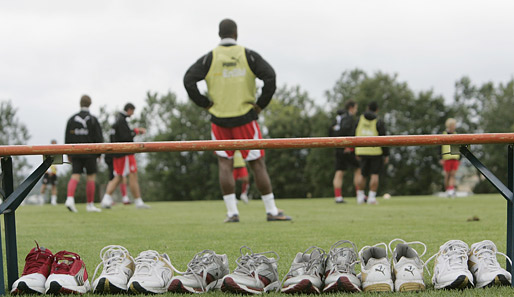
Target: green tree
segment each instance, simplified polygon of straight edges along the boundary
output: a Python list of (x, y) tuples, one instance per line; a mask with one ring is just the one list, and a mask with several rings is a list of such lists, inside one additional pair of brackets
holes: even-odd
[[(17, 108), (15, 108), (9, 100), (2, 100), (0, 103), (0, 145), (22, 145), (26, 144), (30, 138), (30, 135), (26, 126), (19, 119), (17, 115)], [(25, 174), (29, 166), (26, 158), (15, 156), (13, 159), (13, 178), (15, 187), (21, 183), (26, 178)]]

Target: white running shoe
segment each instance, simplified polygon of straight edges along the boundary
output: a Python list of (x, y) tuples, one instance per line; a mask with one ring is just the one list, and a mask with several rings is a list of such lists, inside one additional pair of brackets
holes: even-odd
[(499, 254), (507, 258), (512, 266), (512, 262), (505, 254), (498, 252), (497, 248), (493, 242), (489, 240), (485, 240), (473, 244), (470, 249), (468, 263), (469, 269), (473, 274), (475, 283), (477, 288), (481, 288), (487, 286), (493, 286), (498, 285), (511, 286), (511, 274), (501, 267), (496, 258), (496, 254)]
[(322, 292), (361, 292), (361, 282), (356, 275), (355, 266), (358, 262), (358, 259), (356, 251), (357, 248), (353, 242), (346, 240), (341, 240), (333, 244), (329, 252), (325, 268), (325, 274), (326, 278), (324, 282), (325, 286)]
[[(359, 253), (361, 260), (361, 272), (360, 276), (364, 293), (365, 292), (389, 292), (393, 291), (393, 284), (390, 263), (388, 259), (387, 246), (385, 243), (380, 243), (373, 246), (366, 246), (361, 249)], [(380, 247), (382, 244), (385, 248)]]
[[(114, 294), (127, 292), (128, 288), (128, 282), (134, 273), (135, 267), (135, 261), (129, 253), (124, 247), (117, 245), (110, 245), (103, 248), (100, 252), (100, 257), (101, 261), (98, 265), (93, 276), (94, 282), (93, 280), (92, 291), (96, 293)], [(103, 269), (99, 277), (95, 279), (96, 274), (102, 265)]]
[[(392, 251), (392, 262), (395, 291), (399, 292), (408, 291), (418, 291), (425, 290), (424, 277), (423, 269), (424, 265), (420, 258), (426, 253), (426, 246), (424, 243), (417, 241), (411, 242), (407, 242), (401, 239), (393, 239), (388, 246), (390, 251)], [(416, 244), (424, 246), (424, 252), (419, 256), (417, 251), (413, 248), (411, 246)], [(392, 248), (392, 244), (398, 241), (402, 242), (395, 246), (394, 251)]]
[(102, 198), (101, 203), (101, 207), (105, 209), (109, 209), (111, 208), (113, 204), (113, 200), (111, 196), (107, 196), (107, 194)]
[[(254, 253), (251, 249), (246, 246), (242, 246), (240, 249), (241, 256), (236, 260), (237, 266), (233, 273), (227, 275), (223, 278), (223, 282), (221, 288), (222, 292), (228, 292), (244, 294), (260, 294), (264, 292), (274, 291), (280, 288), (278, 277), (277, 264), (279, 257), (277, 253), (273, 252)], [(273, 254), (276, 258), (264, 256), (266, 254)], [(250, 253), (243, 254), (244, 249), (248, 250)]]
[(131, 293), (140, 294), (151, 294), (166, 293), (170, 284), (174, 271), (181, 274), (172, 264), (167, 254), (160, 254), (157, 252), (152, 250), (148, 250), (140, 253), (138, 257), (135, 260), (135, 272), (128, 282), (128, 286)]
[(469, 287), (473, 287), (473, 277), (471, 273), (468, 269), (468, 255), (469, 249), (467, 244), (459, 240), (450, 240), (441, 246), (438, 253), (429, 258), (426, 263), (430, 262), (435, 256), (434, 271), (432, 279), (435, 289), (461, 289)]
[(307, 293), (305, 294), (315, 293), (320, 294), (323, 284), (323, 278), (325, 270), (325, 266), (326, 254), (324, 250), (317, 247), (313, 246), (308, 248), (305, 252), (297, 254), (293, 262), (289, 271), (282, 282), (283, 284), (281, 290), (282, 293), (289, 293), (293, 294), (298, 293)]
[(95, 207), (93, 203), (87, 203), (86, 206), (86, 211), (89, 212), (101, 212), (101, 209), (100, 209), (96, 207)]
[(169, 292), (180, 293), (205, 293), (212, 289), (220, 289), (221, 287), (223, 277), (229, 273), (228, 257), (224, 254), (220, 256), (211, 250), (204, 250), (204, 251), (197, 253), (189, 263), (188, 263), (186, 272), (182, 275), (173, 277), (170, 285), (168, 289)]
[(67, 198), (65, 202), (65, 206), (69, 209), (68, 210), (72, 212), (77, 213), (78, 211), (75, 205), (74, 197), (67, 197)]

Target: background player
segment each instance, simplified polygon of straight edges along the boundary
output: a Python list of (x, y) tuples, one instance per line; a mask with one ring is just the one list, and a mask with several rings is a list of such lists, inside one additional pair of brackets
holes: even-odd
[[(455, 188), (456, 182), (455, 176), (460, 164), (460, 154), (451, 154), (451, 145), (442, 145), (442, 158), (440, 162), (443, 167), (444, 173), (444, 183), (447, 197), (454, 197), (456, 194)], [(456, 120), (453, 118), (448, 118), (445, 123), (446, 129), (442, 134), (456, 134)]]
[(246, 163), (243, 158), (240, 151), (237, 149), (234, 153), (233, 162), (233, 176), (236, 182), (238, 181), (241, 182), (241, 191), (240, 200), (246, 203), (250, 202), (249, 201), (248, 194), (250, 184), (249, 183), (249, 177), (248, 172), (246, 167)]
[[(187, 70), (184, 79), (184, 84), (190, 98), (199, 106), (207, 109), (211, 115), (211, 134), (214, 140), (237, 139), (261, 139), (262, 135), (257, 121), (258, 113), (268, 105), (276, 88), (276, 77), (273, 68), (257, 53), (238, 45), (236, 41), (238, 37), (236, 23), (229, 19), (223, 19), (219, 25), (219, 36), (221, 40), (219, 46), (202, 57)], [(268, 221), (285, 221), (292, 220), (276, 207), (270, 179), (266, 167), (264, 159), (264, 150), (241, 150), (242, 157), (248, 162), (254, 173), (255, 180), (265, 206)], [(219, 178), (224, 201), (227, 208), (227, 218), (224, 222), (239, 222), (239, 215), (235, 192), (235, 182), (232, 174), (233, 168), (233, 157), (234, 151), (217, 151), (219, 168)], [(207, 85), (209, 98), (201, 94), (197, 86), (197, 82), (205, 79)], [(259, 98), (255, 102), (256, 87), (255, 78), (262, 79), (264, 83)]]
[[(114, 178), (108, 183), (107, 188), (101, 203), (103, 208), (110, 208), (113, 203), (112, 194), (118, 185), (122, 180), (123, 176), (128, 176), (129, 184), (136, 208), (149, 208), (149, 206), (144, 203), (141, 197), (137, 173), (137, 166), (135, 156), (134, 154), (112, 154), (113, 160)], [(128, 102), (125, 106), (123, 111), (118, 113), (116, 120), (112, 127), (112, 132), (111, 142), (133, 142), (135, 135), (147, 133), (145, 128), (137, 128), (131, 129), (126, 119), (134, 114), (135, 106)]]
[[(55, 165), (51, 165), (47, 172), (44, 174), (40, 193), (40, 204), (44, 204), (45, 200), (45, 194), (48, 184), (51, 188), (51, 199), (50, 201), (51, 205), (57, 205), (57, 168)], [(57, 144), (57, 140), (51, 140), (51, 144)]]
[[(336, 155), (335, 162), (335, 169), (336, 171), (333, 180), (334, 194), (336, 203), (346, 203), (343, 198), (342, 191), (343, 179), (345, 171), (349, 168), (354, 168), (354, 184), (357, 192), (358, 188), (358, 183), (361, 179), (360, 175), (361, 173), (359, 161), (356, 158), (354, 148), (336, 148), (335, 151)], [(358, 105), (352, 100), (348, 100), (345, 105), (345, 110), (340, 110), (330, 130), (330, 136), (338, 137), (351, 136), (355, 136), (355, 126), (356, 120), (355, 115), (358, 109)]]
[[(72, 164), (72, 175), (68, 184), (67, 191), (67, 197), (65, 205), (71, 212), (77, 212), (75, 204), (74, 194), (81, 175), (85, 169), (87, 174), (86, 191), (86, 195), (87, 201), (86, 210), (90, 212), (98, 212), (102, 211), (94, 206), (95, 184), (97, 168), (97, 159), (101, 155), (95, 154), (82, 154), (80, 155), (69, 155), (68, 158)], [(91, 98), (86, 95), (82, 95), (80, 102), (81, 111), (70, 118), (67, 123), (65, 137), (65, 144), (80, 143), (99, 143), (103, 142), (103, 138), (101, 128), (98, 119), (89, 113), (89, 107), (91, 104)]]
[[(356, 147), (355, 152), (356, 156), (360, 159), (362, 179), (360, 177), (359, 190), (357, 190), (357, 203), (361, 204), (365, 202), (365, 198), (364, 189), (366, 188), (367, 178), (370, 177), (368, 200), (367, 201), (368, 204), (377, 204), (376, 197), (379, 184), (379, 175), (383, 165), (388, 163), (389, 159), (389, 147)], [(386, 130), (384, 122), (377, 117), (378, 109), (378, 104), (375, 102), (371, 102), (368, 106), (367, 111), (359, 117), (355, 132), (355, 136), (379, 136), (386, 135)]]

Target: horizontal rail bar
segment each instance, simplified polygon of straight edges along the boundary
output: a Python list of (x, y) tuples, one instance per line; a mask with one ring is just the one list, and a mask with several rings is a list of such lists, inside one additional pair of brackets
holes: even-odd
[(433, 135), (407, 135), (385, 136), (355, 137), (336, 137), (302, 138), (264, 139), (258, 140), (221, 140), (187, 141), (147, 142), (114, 143), (78, 144), (46, 145), (22, 145), (0, 146), (0, 156), (29, 155), (48, 155), (81, 154), (128, 153), (159, 152), (202, 151), (230, 150), (239, 149), (290, 149), (313, 148), (358, 147), (389, 146), (418, 146), (447, 144), (451, 145), (474, 144), (514, 144), (514, 133), (486, 133), (484, 134), (455, 134)]

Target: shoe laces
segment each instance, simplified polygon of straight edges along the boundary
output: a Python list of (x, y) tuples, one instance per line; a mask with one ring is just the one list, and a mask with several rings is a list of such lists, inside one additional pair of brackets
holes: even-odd
[(200, 285), (203, 292), (205, 291), (204, 283), (206, 284), (207, 271), (207, 267), (211, 264), (216, 261), (216, 255), (214, 251), (210, 250), (203, 250), (195, 255), (191, 261), (187, 265), (187, 269), (184, 275), (193, 275), (197, 281)]
[(94, 273), (93, 278), (94, 279), (100, 267), (103, 266), (104, 270), (107, 274), (115, 274), (119, 272), (120, 265), (122, 264), (125, 258), (130, 258), (133, 260), (132, 256), (129, 253), (127, 249), (122, 246), (118, 245), (110, 245), (103, 248), (100, 252), (100, 258), (102, 261), (97, 266)]
[(69, 273), (73, 264), (76, 260), (80, 260), (80, 256), (77, 254), (72, 252), (64, 251), (60, 251), (54, 255), (54, 259), (51, 272), (53, 273), (60, 274), (65, 274)]
[[(152, 269), (162, 257), (157, 251), (151, 250), (141, 252), (135, 259), (136, 271), (140, 274), (144, 274), (151, 275)], [(172, 269), (174, 271), (180, 274), (184, 274), (178, 270), (168, 261), (164, 259), (169, 265)]]
[[(258, 273), (255, 273), (258, 267), (262, 264), (272, 265), (277, 263), (280, 257), (276, 252), (272, 251), (263, 252), (259, 253), (254, 253), (250, 248), (246, 246), (242, 246), (240, 249), (241, 256), (236, 260), (237, 268), (233, 271), (235, 272), (253, 277), (259, 282), (259, 277)], [(274, 276), (278, 281), (278, 272), (276, 269), (272, 269)], [(277, 258), (271, 258), (264, 256), (267, 254), (273, 254)], [(245, 253), (243, 252), (246, 248), (250, 253)]]
[[(353, 268), (355, 265), (359, 263), (356, 252), (356, 246), (353, 242), (346, 240), (341, 240), (333, 244), (329, 252), (327, 262), (329, 261), (334, 265), (329, 272), (329, 274), (336, 271), (342, 273), (354, 273)], [(343, 246), (348, 244), (352, 247)], [(343, 256), (345, 253), (350, 256)]]
[(318, 272), (319, 268), (317, 268), (325, 262), (327, 257), (326, 252), (322, 249), (316, 246), (312, 246), (305, 250), (302, 255), (302, 259), (306, 259), (308, 257), (309, 261), (303, 261), (299, 263), (293, 263), (289, 271), (283, 279), (281, 283), (280, 287), (283, 287), (283, 285), (288, 276), (293, 276), (294, 272), (300, 270), (302, 275), (313, 275), (322, 279), (323, 275), (322, 273), (320, 276)]
[(468, 248), (467, 244), (462, 241), (458, 240), (450, 240), (441, 246), (439, 251), (428, 259), (425, 263), (425, 266), (434, 258), (440, 255), (442, 256), (444, 261), (451, 270), (459, 270), (464, 268), (467, 269), (467, 261), (469, 248)]
[(491, 268), (497, 268), (501, 267), (496, 258), (497, 254), (504, 256), (510, 263), (512, 265), (511, 259), (505, 254), (498, 251), (495, 244), (489, 240), (485, 240), (478, 243), (473, 246), (471, 253), (477, 257), (477, 259), (482, 260), (486, 267)]
[(48, 259), (53, 257), (52, 253), (44, 247), (39, 247), (39, 246), (36, 240), (36, 248), (31, 250), (28, 254), (25, 259), (26, 262), (24, 267), (23, 274), (24, 275), (35, 273), (39, 271), (40, 267), (48, 262)]

